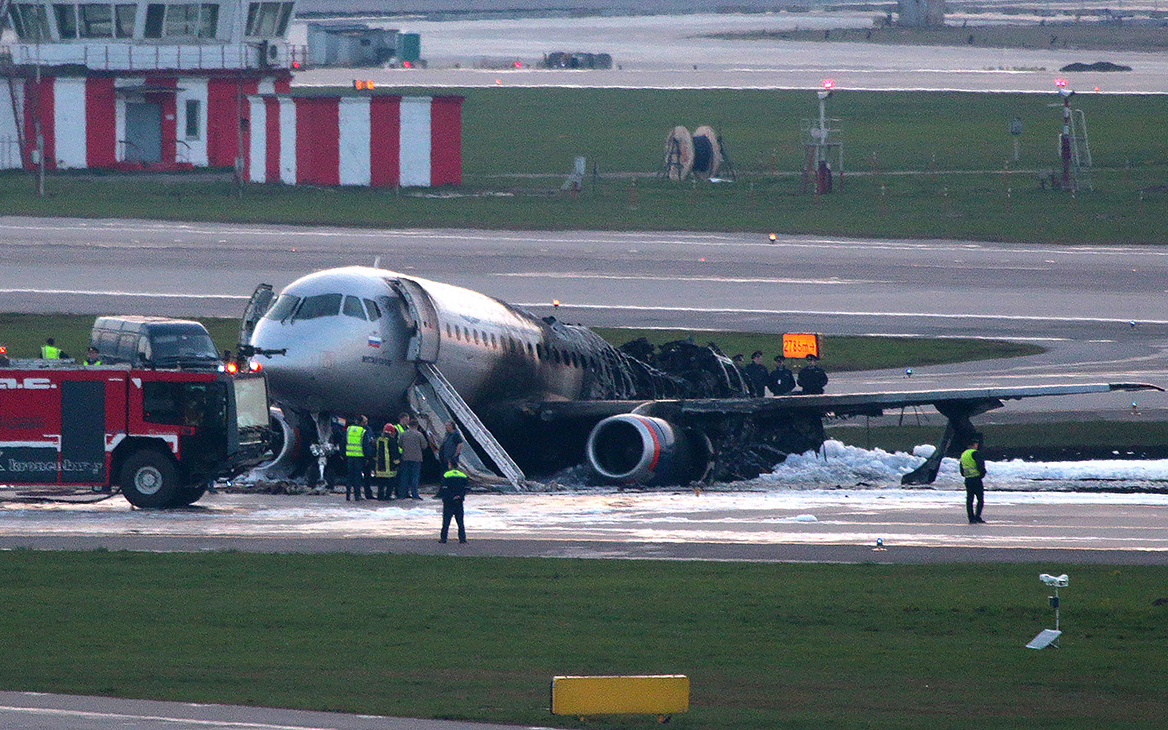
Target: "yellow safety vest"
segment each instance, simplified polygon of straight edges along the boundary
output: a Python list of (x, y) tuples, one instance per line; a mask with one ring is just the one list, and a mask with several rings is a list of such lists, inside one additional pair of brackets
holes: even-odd
[(60, 359), (60, 351), (57, 347), (49, 345), (44, 345), (41, 349), (41, 359)]
[(960, 468), (962, 477), (970, 478), (984, 476), (979, 471), (973, 455), (977, 452), (971, 448), (962, 453), (960, 459)]
[(468, 478), (466, 474), (456, 468), (448, 471), (444, 473), (443, 478), (453, 478), (457, 477)]
[(362, 441), (366, 430), (363, 426), (354, 425), (347, 428), (346, 433), (346, 450), (345, 455), (348, 457), (363, 457), (364, 453)]

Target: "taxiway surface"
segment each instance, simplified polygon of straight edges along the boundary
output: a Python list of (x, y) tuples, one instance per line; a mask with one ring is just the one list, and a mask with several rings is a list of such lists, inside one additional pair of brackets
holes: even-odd
[[(520, 18), (437, 21), (398, 18), (372, 23), (421, 33), (427, 69), (316, 69), (298, 73), (293, 84), (304, 86), (351, 86), (353, 78), (368, 78), (381, 86), (450, 87), (517, 86), (640, 88), (722, 88), (809, 89), (819, 87), (824, 78), (834, 78), (838, 89), (1054, 92), (1053, 80), (1056, 75), (1068, 76), (1071, 88), (1084, 92), (1098, 88), (1105, 93), (1163, 93), (1168, 61), (1162, 54), (1125, 51), (1084, 51), (1056, 48), (1033, 50), (956, 46), (896, 46), (853, 42), (721, 39), (710, 34), (873, 26), (874, 12), (810, 12), (761, 14), (703, 13), (675, 15)], [(609, 53), (616, 64), (612, 70), (543, 70), (532, 67), (550, 51)], [(1132, 72), (1059, 74), (1058, 69), (1075, 61), (1091, 63), (1101, 58), (1132, 67)], [(1001, 21), (1004, 16), (948, 14), (947, 22), (955, 26), (968, 19), (976, 35), (978, 23)], [(292, 42), (305, 43), (302, 27), (293, 29)], [(1039, 21), (1013, 16), (1012, 22)], [(525, 68), (512, 68), (518, 60)]]
[[(588, 325), (775, 332), (816, 331), (837, 334), (991, 337), (1031, 341), (1050, 348), (1046, 354), (1007, 361), (916, 369), (910, 381), (900, 372), (838, 374), (833, 388), (895, 390), (1013, 385), (1023, 382), (1143, 381), (1163, 384), (1168, 346), (1168, 252), (1155, 247), (1004, 244), (963, 241), (872, 240), (783, 235), (773, 244), (764, 235), (712, 233), (517, 232), (464, 230), (372, 230), (110, 220), (44, 219), (0, 217), (0, 311), (238, 316), (256, 283), (267, 282), (278, 288), (311, 271), (333, 266), (372, 265), (476, 289), (542, 314)], [(1031, 400), (1019, 405), (1027, 409), (1129, 409), (1130, 397), (1116, 395)], [(1168, 399), (1156, 393), (1139, 397), (1144, 411), (1168, 407)]]

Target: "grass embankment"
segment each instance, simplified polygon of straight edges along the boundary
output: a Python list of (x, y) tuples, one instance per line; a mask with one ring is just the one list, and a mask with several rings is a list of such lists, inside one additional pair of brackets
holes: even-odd
[[(1040, 353), (1044, 348), (1022, 343), (974, 339), (920, 339), (914, 338), (826, 336), (824, 345), (826, 366), (836, 371), (927, 365), (1020, 356)], [(87, 315), (0, 314), (0, 345), (7, 346), (10, 357), (36, 357), (45, 338), (51, 336), (72, 357), (83, 358), (94, 317)], [(748, 359), (751, 352), (760, 349), (767, 353), (767, 365), (773, 365), (771, 358), (781, 350), (781, 335), (700, 331), (639, 330), (597, 327), (596, 332), (615, 346), (643, 336), (655, 344), (691, 337), (700, 345), (714, 340), (729, 355), (742, 351)], [(239, 320), (228, 318), (194, 318), (206, 326), (219, 350), (235, 349), (238, 337)]]
[[(651, 718), (578, 719), (549, 717), (547, 685), (554, 674), (685, 673), (692, 679), (691, 711), (671, 723), (683, 729), (882, 728), (901, 730), (948, 728), (1149, 728), (1161, 721), (1168, 659), (1168, 568), (1055, 565), (964, 566), (851, 566), (322, 555), (64, 553), (19, 551), (0, 554), (0, 586), (6, 601), (0, 624), (6, 642), (0, 684), (5, 689), (264, 705), (404, 716), (593, 728), (644, 728)], [(1037, 573), (1067, 571), (1074, 581), (1064, 600), (1062, 649), (1034, 652), (1022, 645), (1053, 620)]]
[[(127, 176), (55, 175), (48, 182), (49, 198), (37, 199), (28, 174), (0, 174), (0, 196), (6, 213), (390, 227), (436, 226), (533, 229), (732, 230), (883, 237), (946, 238), (1071, 243), (1161, 243), (1168, 238), (1168, 138), (1156, 132), (1168, 115), (1168, 96), (1075, 96), (1090, 122), (1094, 190), (1073, 195), (1039, 188), (1040, 173), (1059, 167), (1053, 141), (1062, 126), (1055, 95), (839, 91), (830, 102), (829, 115), (837, 117), (846, 144), (844, 190), (820, 197), (799, 193), (804, 153), (799, 121), (816, 113), (811, 92), (732, 90), (534, 89), (442, 89), (465, 96), (463, 141), (464, 185), (457, 193), (481, 197), (423, 198), (391, 190), (291, 188), (279, 185), (247, 186), (241, 200), (230, 183), (140, 181)], [(733, 184), (671, 183), (654, 177), (662, 165), (665, 134), (676, 124), (711, 124), (722, 134), (740, 178)], [(585, 180), (584, 193), (574, 198), (557, 191), (575, 155), (584, 155), (603, 177)], [(1015, 163), (1008, 124), (1021, 118), (1020, 159)]]

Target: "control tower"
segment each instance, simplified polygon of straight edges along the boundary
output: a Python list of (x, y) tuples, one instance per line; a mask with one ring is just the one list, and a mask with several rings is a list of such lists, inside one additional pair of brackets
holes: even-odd
[(240, 165), (248, 145), (248, 95), (288, 92), (292, 70), (301, 60), (287, 42), (287, 30), (295, 11), (294, 2), (250, 2), (246, 0), (70, 2), (55, 0), (0, 0), (0, 13), (9, 43), (0, 48), (0, 167), (37, 167), (43, 157), (45, 169), (94, 168), (169, 170)]

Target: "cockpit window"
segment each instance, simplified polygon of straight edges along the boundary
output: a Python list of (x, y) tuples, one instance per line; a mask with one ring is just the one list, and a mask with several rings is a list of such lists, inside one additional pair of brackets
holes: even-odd
[(366, 316), (360, 299), (353, 296), (345, 296), (342, 311), (344, 315), (365, 320)]
[(368, 299), (364, 299), (364, 304), (370, 321), (378, 321), (381, 317), (381, 313), (379, 308), (373, 300)]
[(292, 322), (334, 316), (339, 314), (342, 301), (342, 295), (338, 293), (332, 293), (306, 297), (293, 317)]
[(280, 295), (276, 302), (268, 311), (265, 315), (265, 318), (277, 321), (282, 321), (286, 319), (291, 315), (301, 298), (295, 295), (285, 293)]

